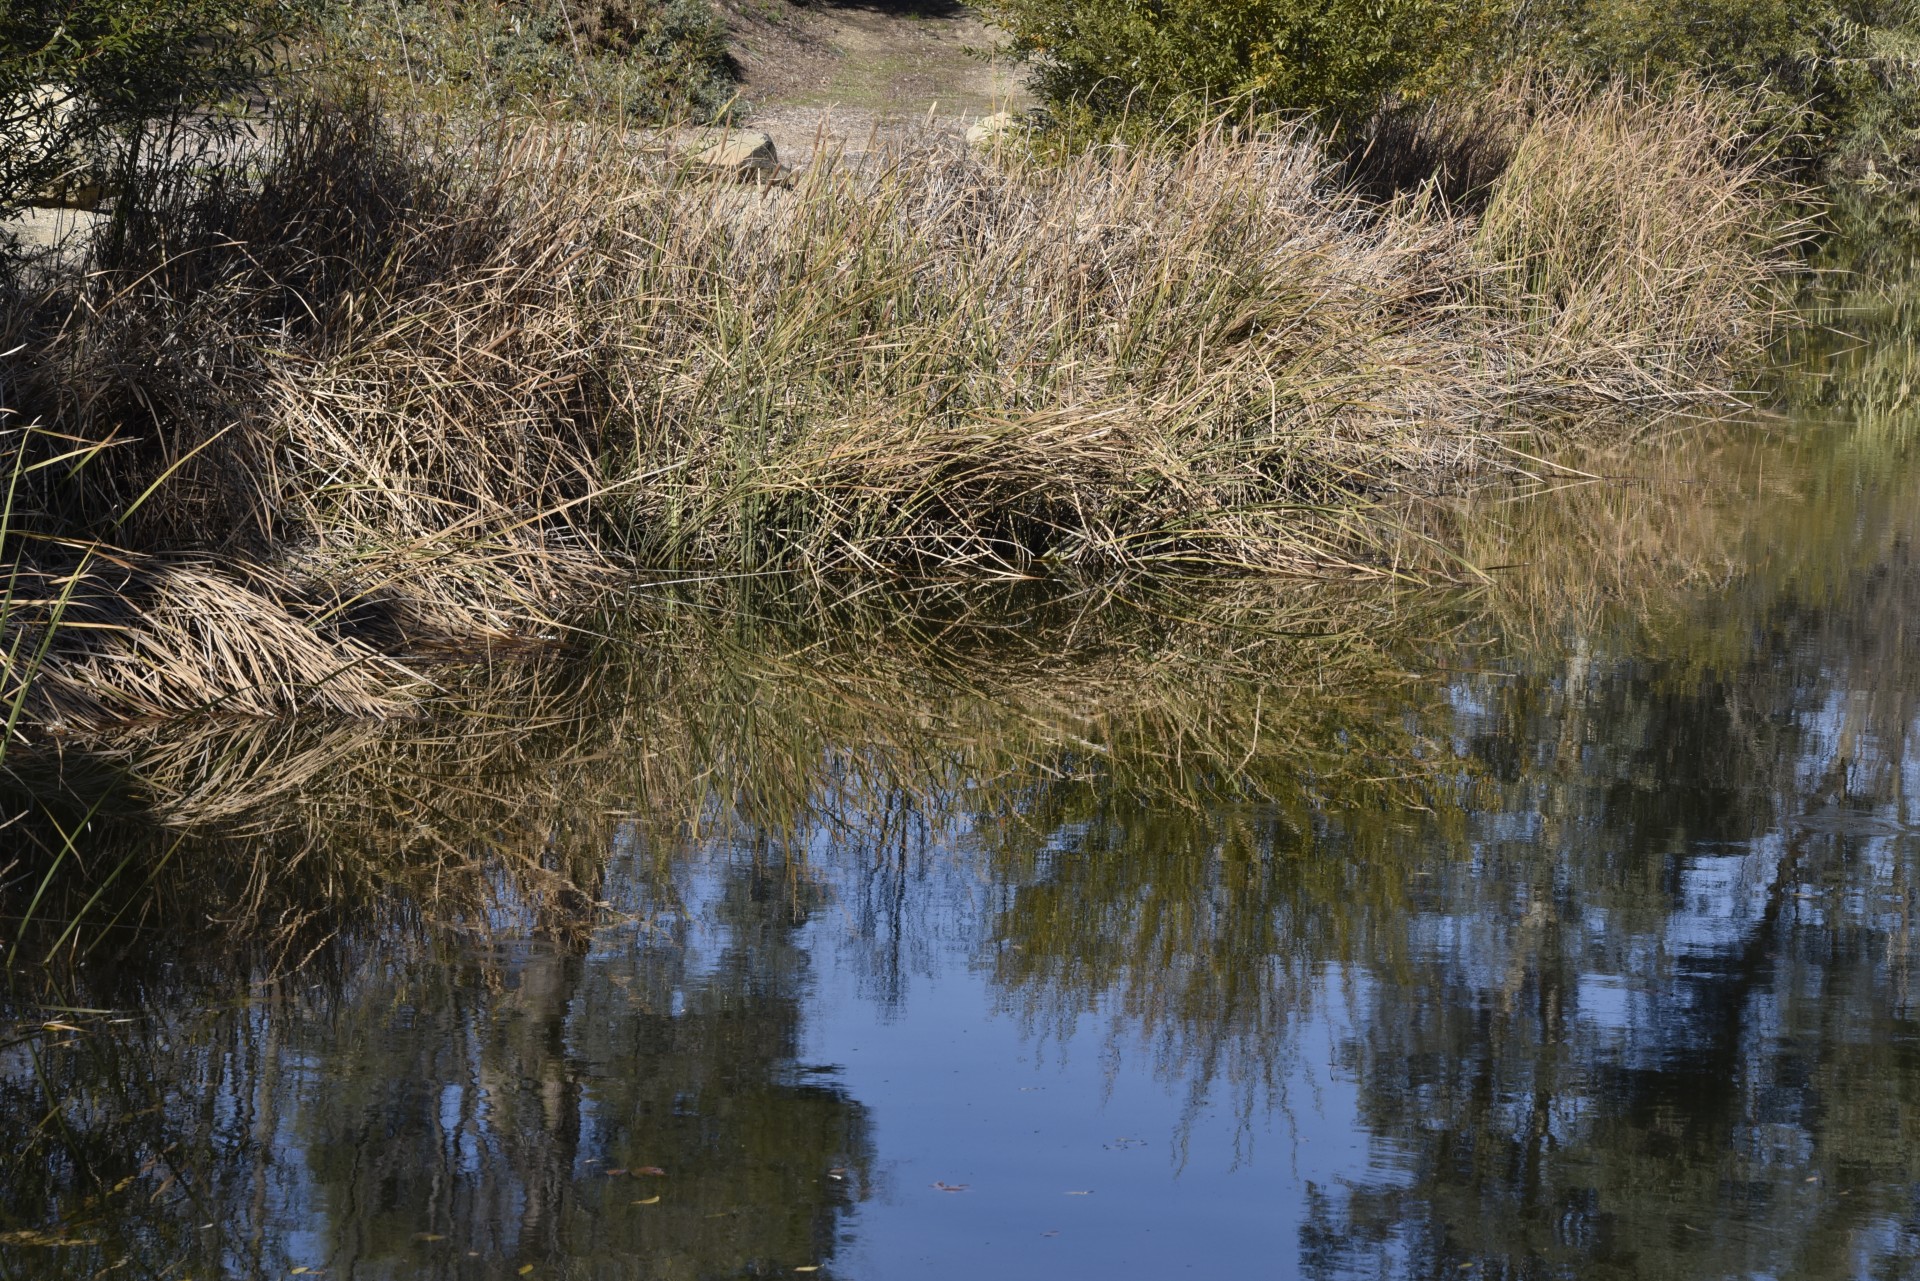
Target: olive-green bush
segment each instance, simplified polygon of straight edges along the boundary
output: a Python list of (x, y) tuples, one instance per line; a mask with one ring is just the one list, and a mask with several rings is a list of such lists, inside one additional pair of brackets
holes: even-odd
[(1013, 49), (1031, 63), (1036, 89), (1055, 104), (1076, 104), (1106, 115), (1131, 109), (1159, 115), (1241, 99), (1271, 109), (1349, 114), (1370, 110), (1384, 94), (1409, 81), (1425, 79), (1461, 46), (1481, 7), (1479, 0), (983, 0), (981, 7), (1009, 34)]
[(1500, 46), (1482, 55), (1493, 60), (1509, 55), (1601, 74), (1628, 72), (1659, 79), (1685, 75), (1755, 90), (1763, 124), (1780, 132), (1795, 155), (1856, 173), (1878, 163), (1910, 170), (1920, 158), (1920, 5), (1911, 0), (1549, 0), (1514, 0), (1514, 13), (1499, 31)]
[(727, 26), (708, 0), (481, 0), (453, 7), (430, 0), (341, 0), (331, 12), (317, 49), (322, 70), (372, 90), (383, 102), (452, 109), (612, 112), (635, 120), (717, 119), (738, 111), (738, 70), (729, 51)]
[(1131, 110), (1160, 117), (1235, 99), (1263, 109), (1318, 112), (1334, 127), (1363, 118), (1389, 99), (1411, 100), (1508, 79), (1516, 67), (1599, 78), (1706, 80), (1745, 91), (1755, 107), (1754, 131), (1775, 137), (1791, 154), (1860, 174), (1877, 164), (1920, 169), (1920, 0), (981, 0), (1032, 69), (1034, 87), (1052, 103), (1107, 117)]

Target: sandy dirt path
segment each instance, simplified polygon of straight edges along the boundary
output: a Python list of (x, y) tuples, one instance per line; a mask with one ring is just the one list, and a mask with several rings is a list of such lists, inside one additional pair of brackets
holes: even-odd
[(913, 124), (957, 131), (992, 111), (1031, 105), (1018, 68), (993, 53), (999, 35), (965, 5), (951, 0), (817, 0), (801, 6), (788, 0), (726, 0), (744, 78), (743, 95), (753, 107), (750, 125), (772, 135), (783, 158), (803, 160), (821, 138), (854, 154), (867, 149), (874, 137)]
[[(892, 133), (926, 127), (957, 134), (987, 113), (1032, 105), (1018, 68), (992, 53), (999, 35), (958, 0), (777, 0), (719, 0), (733, 32), (734, 51), (743, 71), (742, 97), (751, 105), (750, 126), (772, 135), (783, 162), (804, 164), (819, 146), (854, 158), (873, 149)], [(103, 215), (75, 210), (35, 209), (7, 226), (33, 249), (80, 241)]]

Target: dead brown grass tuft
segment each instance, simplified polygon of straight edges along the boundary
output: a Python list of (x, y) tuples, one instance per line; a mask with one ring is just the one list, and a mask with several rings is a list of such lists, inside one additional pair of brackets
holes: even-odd
[(1769, 182), (1763, 150), (1742, 145), (1744, 123), (1752, 114), (1739, 99), (1706, 87), (1673, 86), (1659, 92), (1617, 82), (1601, 88), (1561, 86), (1535, 99), (1499, 180), (1492, 184), (1473, 233), (1473, 252), (1489, 269), (1481, 285), (1493, 313), (1515, 317), (1559, 378), (1614, 382), (1627, 394), (1658, 394), (1726, 357), (1749, 355), (1772, 334), (1776, 319), (1757, 283), (1784, 248), (1808, 231), (1780, 214), (1781, 190)]
[(0, 696), (30, 724), (93, 728), (196, 711), (266, 717), (301, 707), (357, 718), (385, 718), (404, 708), (406, 687), (418, 683), (401, 665), (316, 620), (314, 612), (289, 607), (296, 594), (280, 576), (251, 567), (189, 562), (172, 563), (93, 548), (60, 570), (22, 569), (15, 573), (8, 620), (9, 649), (0, 655)]

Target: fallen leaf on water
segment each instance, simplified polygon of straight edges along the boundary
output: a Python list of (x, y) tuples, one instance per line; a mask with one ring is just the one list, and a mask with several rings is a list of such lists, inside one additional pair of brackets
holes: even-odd
[(950, 1193), (968, 1190), (970, 1185), (964, 1184), (949, 1184), (943, 1181), (937, 1181), (931, 1185), (935, 1189)]
[(534, 1269), (534, 1265), (530, 1263), (521, 1266), (518, 1270), (518, 1275), (524, 1276), (532, 1273)]
[(655, 1166), (643, 1166), (633, 1170), (634, 1176), (655, 1176), (664, 1177), (667, 1172), (662, 1168)]
[(606, 1175), (612, 1177), (623, 1176), (627, 1174), (628, 1170), (624, 1167), (615, 1167), (605, 1171)]
[(631, 1201), (630, 1205), (645, 1206), (659, 1203), (662, 1199), (660, 1195), (656, 1195), (649, 1198)]

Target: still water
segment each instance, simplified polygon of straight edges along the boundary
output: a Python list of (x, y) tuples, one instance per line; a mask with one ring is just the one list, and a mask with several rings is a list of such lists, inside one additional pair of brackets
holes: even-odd
[(1536, 479), (1414, 516), (1493, 575), (1484, 585), (920, 590), (829, 603), (732, 589), (639, 592), (615, 642), (475, 673), (446, 716), (402, 726), (191, 726), (14, 763), (17, 819), (1, 837), (0, 1276), (26, 1278), (1121, 1278), (1144, 1277), (1787, 1278), (1920, 1276), (1920, 1015), (1911, 964), (1920, 899), (1920, 647), (1920, 428), (1913, 312), (1884, 282), (1822, 309), (1768, 409), (1716, 424), (1670, 424), (1533, 469)]

